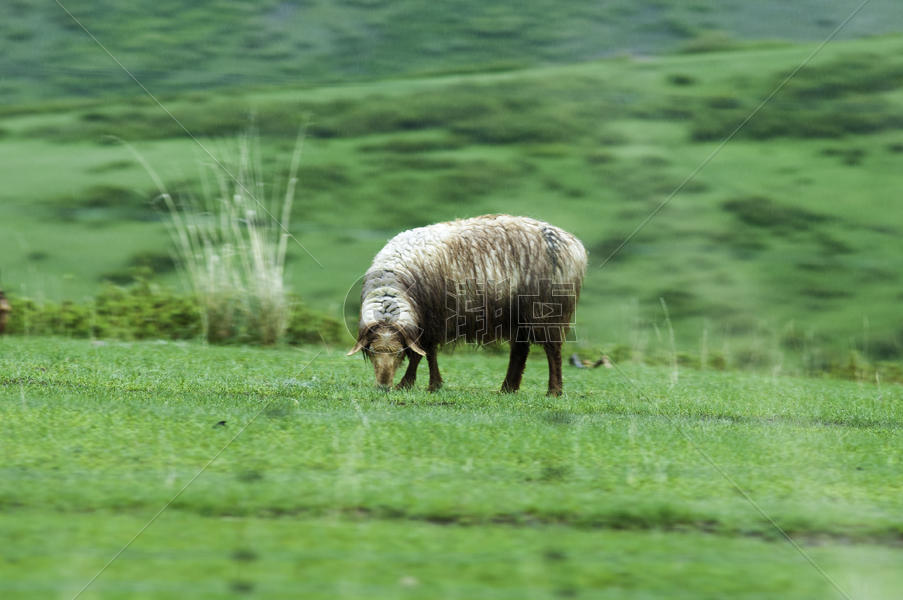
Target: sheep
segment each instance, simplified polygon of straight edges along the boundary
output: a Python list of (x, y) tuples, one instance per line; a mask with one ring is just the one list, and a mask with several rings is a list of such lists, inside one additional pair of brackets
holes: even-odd
[(409, 364), (396, 389), (413, 387), (419, 362), (425, 355), (429, 366), (429, 391), (437, 391), (443, 382), (436, 360), (439, 345), (461, 341), (479, 344), (500, 341), (510, 341), (509, 365), (500, 392), (515, 392), (519, 389), (531, 343), (543, 346), (549, 366), (548, 395), (562, 394), (561, 346), (570, 327), (586, 268), (587, 253), (580, 241), (567, 231), (531, 218), (506, 215), (487, 215), (411, 229), (397, 235), (377, 254), (364, 277), (357, 341), (347, 355), (361, 351), (373, 364), (377, 386), (387, 388), (393, 383), (395, 373), (405, 357)]

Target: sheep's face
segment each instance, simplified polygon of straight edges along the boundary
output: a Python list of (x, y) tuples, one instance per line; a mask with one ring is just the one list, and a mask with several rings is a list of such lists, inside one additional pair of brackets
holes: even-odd
[(402, 361), (405, 347), (404, 340), (400, 332), (394, 328), (382, 327), (374, 331), (369, 345), (366, 350), (373, 364), (377, 386), (385, 388), (392, 385), (395, 373)]
[(405, 356), (406, 348), (421, 355), (426, 354), (415, 342), (407, 340), (402, 330), (392, 324), (382, 324), (366, 328), (361, 330), (356, 344), (347, 354), (350, 355), (360, 351), (372, 362), (377, 385), (383, 388), (387, 388), (392, 385), (397, 370)]

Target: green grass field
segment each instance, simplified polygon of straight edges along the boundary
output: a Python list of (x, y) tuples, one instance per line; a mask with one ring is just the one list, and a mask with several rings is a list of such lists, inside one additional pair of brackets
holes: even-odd
[[(669, 350), (661, 298), (666, 301), (681, 352), (718, 357), (730, 365), (795, 371), (818, 370), (854, 351), (873, 361), (897, 361), (903, 354), (903, 335), (898, 318), (902, 265), (897, 246), (903, 214), (894, 197), (903, 182), (899, 163), (903, 150), (901, 37), (891, 36), (830, 44), (778, 96), (603, 269), (602, 263), (789, 71), (811, 53), (813, 46), (746, 47), (727, 52), (618, 59), (507, 72), (393, 80), (329, 87), (175, 94), (162, 101), (215, 154), (228, 157), (234, 136), (255, 123), (268, 185), (279, 187), (298, 128), (307, 121), (309, 131), (292, 229), (301, 244), (291, 247), (288, 268), (289, 285), (313, 307), (339, 317), (357, 312), (354, 284), (384, 242), (400, 230), (445, 219), (494, 212), (532, 215), (574, 231), (590, 250), (591, 262), (579, 311), (578, 337), (584, 348), (646, 357)], [(1, 125), (0, 156), (6, 175), (0, 197), (2, 283), (8, 292), (38, 298), (81, 300), (94, 294), (103, 280), (128, 281), (135, 266), (150, 265), (163, 283), (178, 287), (160, 204), (149, 175), (111, 135), (133, 144), (177, 195), (200, 195), (205, 152), (147, 97), (124, 102), (83, 100), (6, 107)]]
[[(421, 0), (261, 0), (256, 3), (82, 0), (7, 0), (0, 8), (0, 288), (11, 297), (13, 334), (0, 339), (0, 598), (324, 598), (891, 599), (903, 588), (903, 265), (903, 168), (903, 14), (899, 0), (691, 1), (644, 0), (425, 3)], [(333, 343), (359, 315), (359, 279), (389, 237), (412, 227), (488, 212), (540, 217), (579, 236), (591, 260), (566, 355), (611, 356), (616, 369), (564, 369), (565, 396), (547, 399), (545, 358), (533, 351), (520, 394), (500, 395), (507, 352), (462, 347), (439, 356), (446, 388), (428, 395), (424, 371), (415, 391), (377, 392), (370, 366)], [(210, 197), (210, 153), (233, 169), (238, 138), (250, 131), (266, 198), (280, 195), (300, 129), (306, 132), (286, 270), (294, 305), (290, 336), (270, 349), (134, 338), (199, 338), (203, 326), (173, 256), (164, 204), (143, 159), (160, 177), (178, 205)], [(156, 98), (145, 95), (61, 7), (65, 6)], [(35, 335), (63, 331), (86, 340)], [(818, 45), (851, 15), (832, 42)]]
[(163, 508), (167, 508), (90, 587), (81, 598), (271, 597), (350, 598), (725, 598), (842, 598), (712, 464), (728, 475), (854, 599), (894, 598), (901, 585), (903, 387), (892, 385), (627, 366), (614, 370), (566, 370), (564, 398), (544, 397), (545, 360), (529, 360), (521, 394), (496, 394), (506, 363), (501, 356), (465, 350), (439, 357), (447, 385), (435, 395), (423, 390), (385, 395), (373, 389), (370, 365), (331, 349), (262, 350), (175, 343), (120, 343), (0, 337), (0, 538), (0, 594), (5, 598), (72, 597)]

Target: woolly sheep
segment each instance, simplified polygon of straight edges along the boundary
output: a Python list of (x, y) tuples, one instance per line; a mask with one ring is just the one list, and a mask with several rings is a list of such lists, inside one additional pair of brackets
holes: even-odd
[(531, 343), (543, 346), (549, 365), (548, 395), (562, 394), (561, 347), (572, 321), (586, 266), (586, 251), (578, 239), (566, 231), (532, 218), (503, 215), (488, 215), (411, 229), (397, 235), (378, 253), (363, 280), (358, 338), (348, 355), (361, 351), (373, 364), (377, 384), (385, 388), (392, 384), (396, 370), (406, 356), (410, 364), (396, 388), (405, 389), (414, 385), (418, 364), (425, 355), (430, 369), (429, 391), (435, 391), (443, 384), (436, 359), (439, 345), (460, 341), (481, 344), (497, 341), (510, 341), (510, 363), (500, 391), (515, 392), (519, 388)]

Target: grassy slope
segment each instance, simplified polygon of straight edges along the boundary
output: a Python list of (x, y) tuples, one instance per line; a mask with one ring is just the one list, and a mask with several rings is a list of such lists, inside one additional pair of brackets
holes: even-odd
[(0, 450), (0, 530), (6, 540), (0, 565), (3, 596), (17, 598), (74, 593), (235, 435), (247, 428), (98, 581), (87, 597), (176, 597), (189, 585), (197, 597), (252, 591), (265, 598), (301, 588), (312, 597), (540, 597), (574, 593), (594, 597), (757, 597), (830, 598), (827, 585), (702, 456), (700, 449), (731, 476), (834, 577), (856, 597), (887, 598), (899, 585), (901, 517), (901, 387), (707, 372), (681, 372), (677, 383), (662, 369), (567, 371), (565, 398), (543, 397), (544, 361), (529, 361), (523, 393), (506, 397), (492, 393), (505, 367), (501, 357), (463, 352), (442, 359), (447, 388), (432, 396), (422, 390), (385, 396), (372, 390), (368, 366), (331, 350), (274, 351), (167, 344), (119, 344), (0, 338)]
[[(245, 127), (253, 110), (274, 181), (304, 114), (310, 115), (311, 131), (294, 222), (300, 240), (326, 267), (321, 270), (299, 246), (291, 249), (290, 282), (312, 305), (338, 313), (348, 290), (386, 239), (400, 229), (458, 216), (492, 212), (531, 214), (575, 231), (591, 250), (592, 263), (581, 304), (579, 338), (592, 347), (622, 345), (642, 355), (663, 347), (661, 297), (668, 302), (680, 348), (699, 354), (703, 345), (735, 362), (778, 367), (800, 354), (811, 363), (854, 347), (881, 359), (898, 358), (903, 351), (898, 314), (901, 256), (895, 249), (903, 216), (893, 195), (903, 184), (898, 166), (902, 143), (899, 37), (833, 44), (749, 125), (750, 134), (732, 142), (604, 271), (596, 267), (715, 147), (717, 141), (812, 49), (800, 46), (638, 60), (627, 59), (505, 73), (404, 80), (306, 90), (288, 89), (215, 95), (195, 93), (164, 99), (168, 107), (209, 145)], [(8, 173), (0, 197), (0, 215), (10, 234), (0, 238), (4, 283), (9, 291), (39, 296), (76, 298), (94, 293), (101, 277), (121, 277), (147, 253), (166, 259), (166, 235), (151, 201), (151, 181), (123, 148), (103, 142), (110, 133), (133, 142), (176, 191), (196, 191), (201, 152), (160, 109), (141, 99), (125, 103), (58, 104), (8, 108), (0, 154)], [(813, 137), (800, 127), (831, 127), (838, 122), (846, 137)], [(848, 122), (850, 115), (866, 115), (868, 122)], [(774, 127), (790, 135), (771, 138)]]
[[(303, 84), (370, 79), (410, 74), (572, 62), (621, 53), (665, 52), (698, 37), (723, 45), (724, 40), (707, 32), (722, 31), (724, 38), (806, 40), (821, 39), (859, 4), (853, 0), (797, 0), (791, 7), (778, 0), (668, 3), (660, 0), (621, 0), (598, 3), (540, 0), (508, 6), (468, 0), (437, 4), (416, 0), (263, 0), (245, 5), (223, 0), (207, 0), (189, 5), (173, 0), (137, 1), (125, 6), (111, 0), (69, 0), (63, 4), (140, 79), (156, 92), (267, 84)], [(73, 96), (104, 97), (132, 93), (131, 82), (57, 4), (11, 0), (0, 7), (0, 103)], [(842, 38), (893, 32), (901, 15), (895, 0), (876, 0), (843, 30)]]

